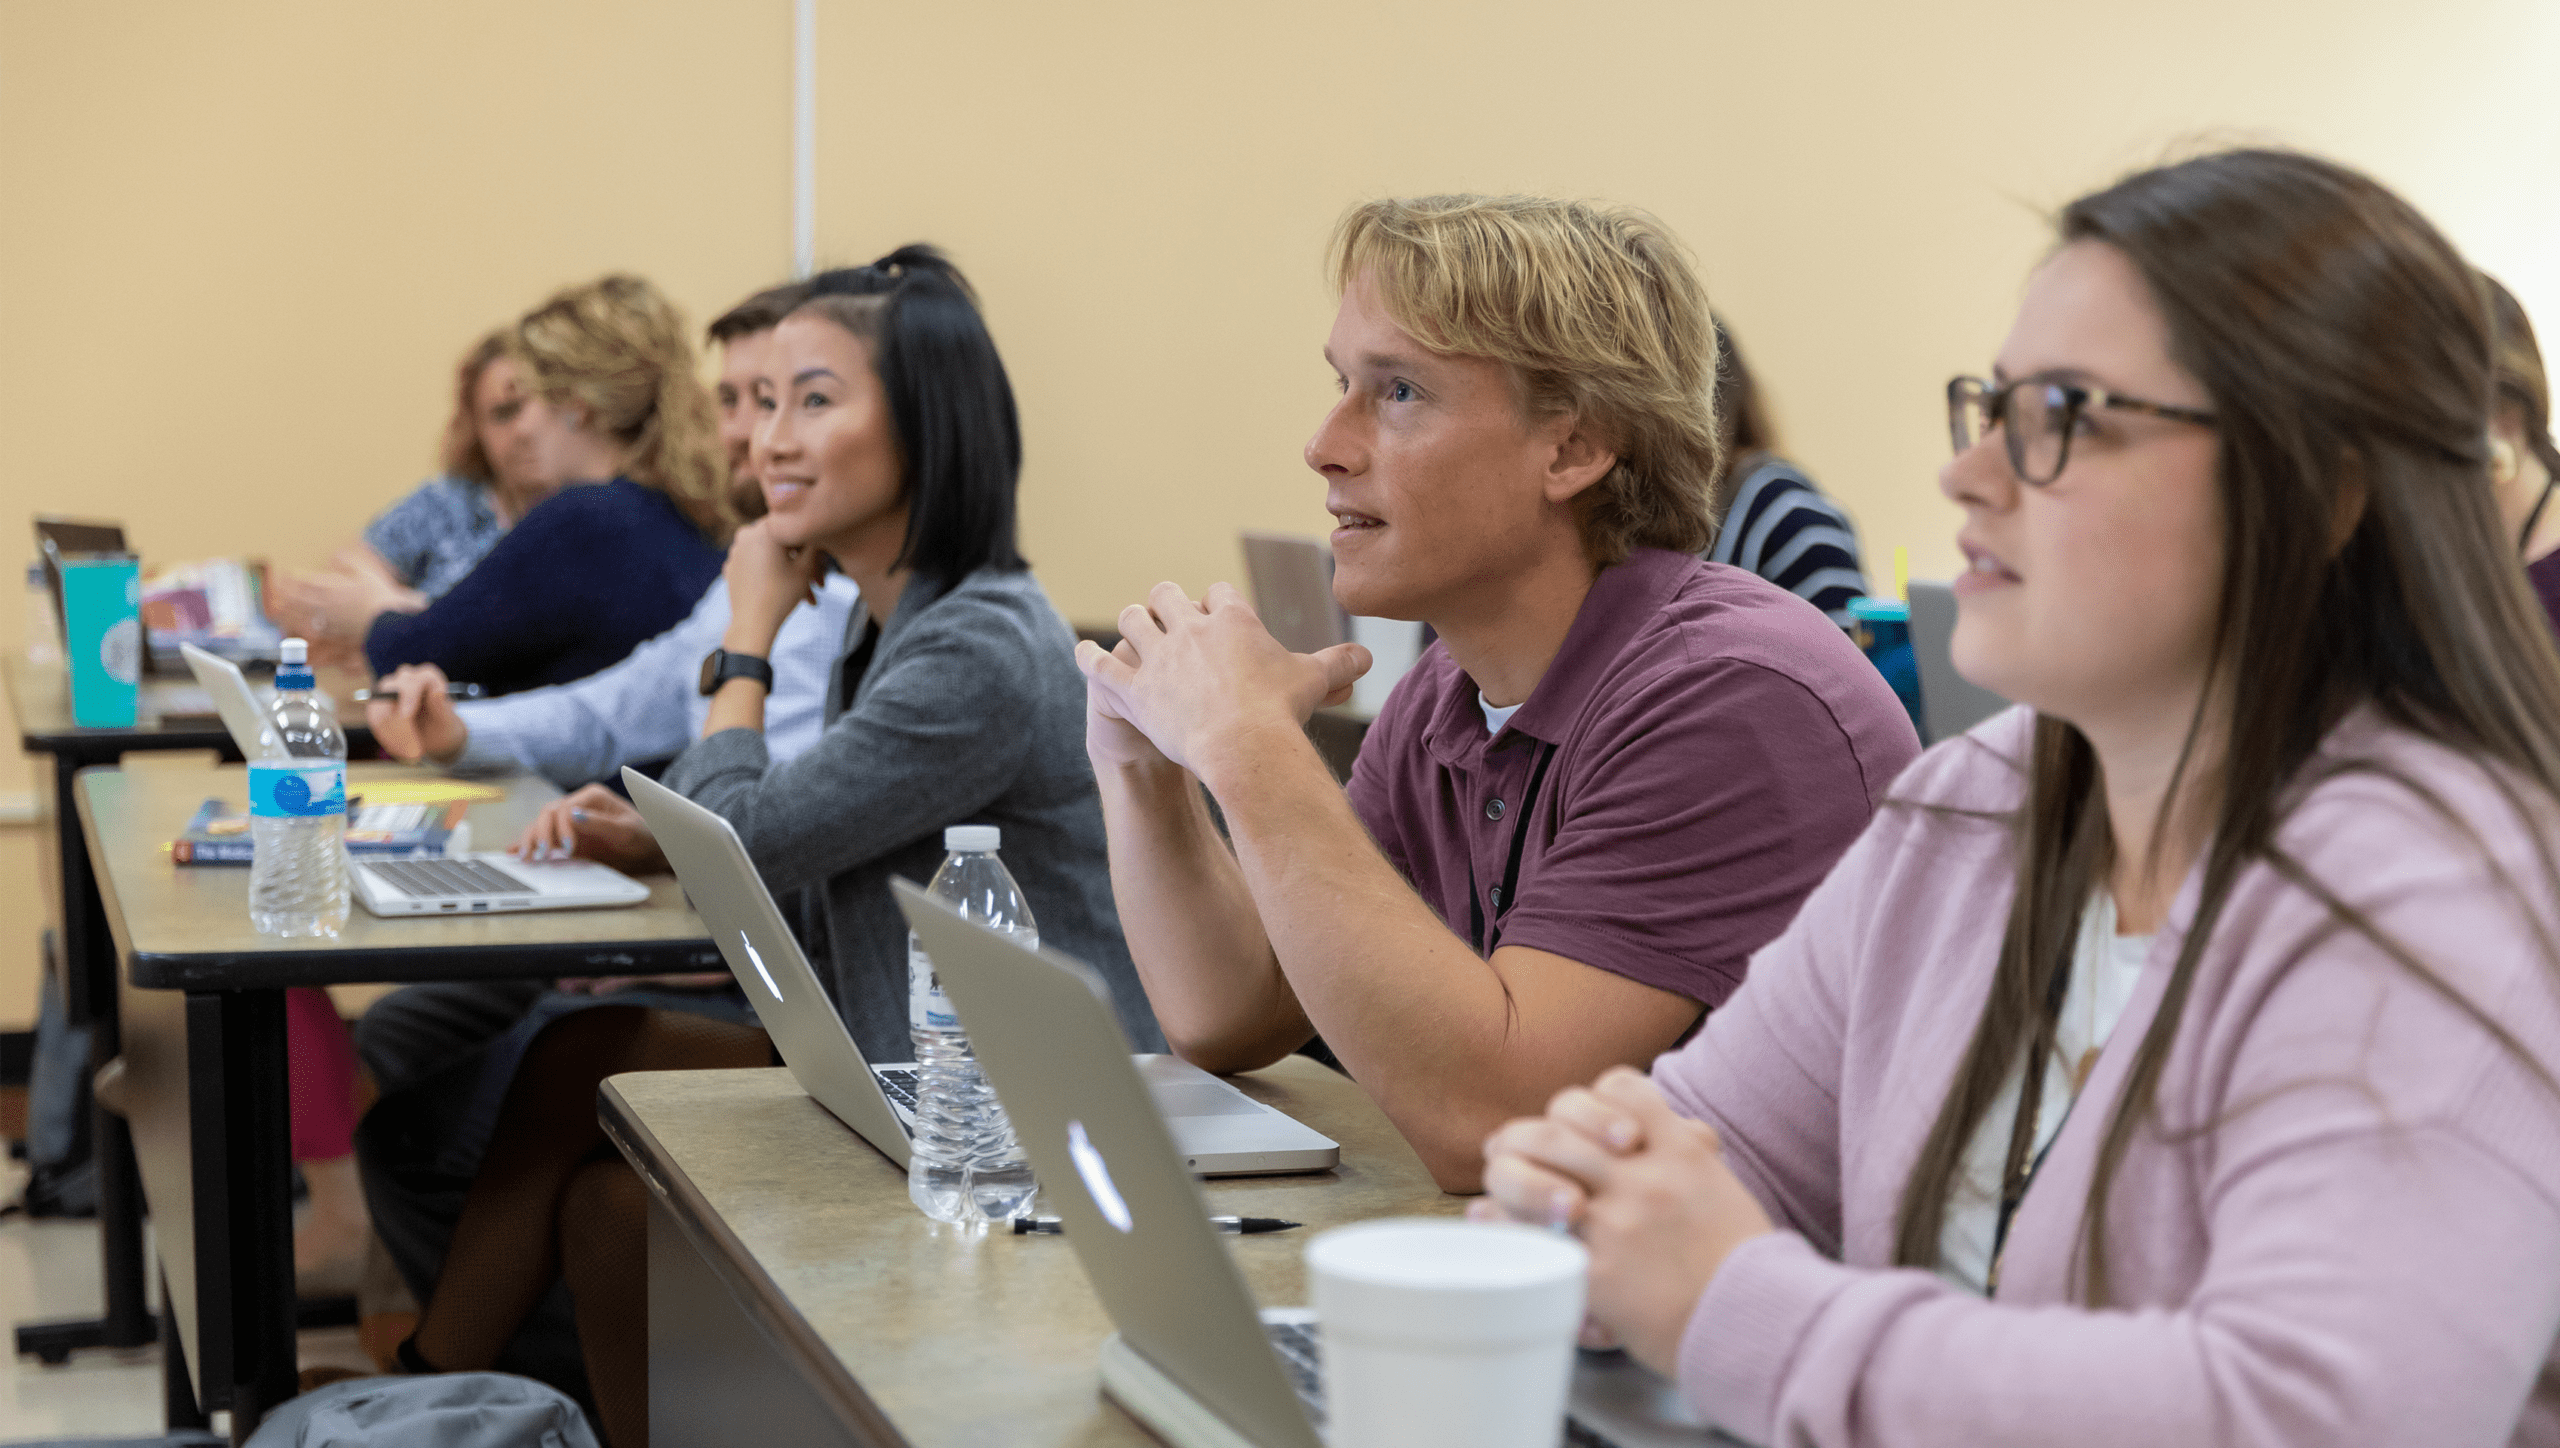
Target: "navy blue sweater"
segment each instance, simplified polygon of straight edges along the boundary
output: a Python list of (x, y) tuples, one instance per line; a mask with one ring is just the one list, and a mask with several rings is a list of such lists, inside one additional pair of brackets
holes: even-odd
[(378, 674), (408, 663), (434, 663), (455, 681), (479, 683), (495, 695), (578, 679), (621, 660), (638, 644), (682, 622), (721, 571), (723, 558), (666, 495), (622, 478), (602, 485), (570, 485), (528, 512), (463, 579), (421, 613), (380, 614), (365, 637), (367, 659)]

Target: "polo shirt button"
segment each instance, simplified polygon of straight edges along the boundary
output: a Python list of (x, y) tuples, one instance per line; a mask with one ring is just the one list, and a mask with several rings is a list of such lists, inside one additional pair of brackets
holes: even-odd
[(1502, 910), (1504, 899), (1504, 891), (1502, 886), (1498, 884), (1490, 888), (1491, 901), (1496, 911)]
[(1487, 801), (1485, 808), (1486, 819), (1493, 821), (1499, 821), (1503, 817), (1505, 810), (1504, 801), (1499, 798), (1492, 798)]

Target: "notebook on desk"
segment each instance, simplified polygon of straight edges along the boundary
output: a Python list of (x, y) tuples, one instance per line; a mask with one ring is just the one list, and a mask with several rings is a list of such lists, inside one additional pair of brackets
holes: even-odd
[[(917, 1077), (914, 1062), (873, 1066), (864, 1059), (730, 824), (719, 815), (628, 768), (623, 780), (795, 1079), (834, 1116), (902, 1167), (908, 1164)], [(1185, 1168), (1207, 1176), (1327, 1170), (1339, 1160), (1336, 1143), (1174, 1056), (1143, 1056), (1134, 1061), (1183, 1144)]]
[[(497, 851), (394, 860), (349, 859), (349, 892), (369, 913), (383, 917), (509, 913), (543, 910), (627, 907), (647, 901), (649, 888), (606, 866), (589, 860), (526, 862)], [(210, 697), (231, 738), (246, 760), (265, 758), (272, 742), (268, 712), (236, 664), (189, 643), (180, 649), (188, 668)]]
[[(1118, 1330), (1103, 1346), (1100, 1367), (1104, 1391), (1175, 1448), (1318, 1448), (1323, 1417), (1317, 1325), (1309, 1309), (1256, 1310), (1249, 1291), (1128, 1055), (1103, 981), (1082, 964), (1054, 951), (1029, 949), (967, 920), (910, 883), (894, 881), (899, 906), (928, 951), (1090, 1282)], [(1617, 1354), (1586, 1355), (1576, 1371), (1566, 1443), (1604, 1448), (1688, 1448), (1716, 1440), (1689, 1415), (1671, 1384)]]

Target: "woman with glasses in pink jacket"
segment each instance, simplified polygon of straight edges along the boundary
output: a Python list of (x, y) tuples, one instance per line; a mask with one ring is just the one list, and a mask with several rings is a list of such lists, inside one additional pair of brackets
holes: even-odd
[(1697, 1410), (1742, 1437), (1785, 1445), (2560, 1444), (2560, 659), (2515, 563), (2490, 480), (2493, 324), (2472, 269), (2416, 211), (2368, 178), (2304, 155), (2242, 150), (2147, 171), (2069, 205), (1989, 378), (1950, 386), (1955, 449), (1940, 486), (1965, 512), (1958, 669), (2023, 705), (1922, 756), (1732, 1000), (1646, 1077), (1618, 1071), (1491, 1138), (1484, 1212), (1572, 1226), (1592, 1249), (1592, 1327), (1677, 1379)]

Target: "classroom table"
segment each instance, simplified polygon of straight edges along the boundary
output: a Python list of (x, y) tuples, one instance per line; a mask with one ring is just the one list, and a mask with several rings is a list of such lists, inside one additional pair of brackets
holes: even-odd
[[(73, 791), (118, 962), (120, 1050), (106, 1094), (127, 1119), (153, 1224), (168, 1302), (172, 1425), (227, 1406), (235, 1442), (296, 1387), (295, 1300), (291, 1262), (291, 1181), (283, 988), (334, 983), (646, 974), (720, 968), (720, 956), (671, 875), (650, 878), (651, 899), (633, 908), (377, 919), (355, 907), (339, 937), (283, 939), (257, 935), (247, 922), (247, 868), (175, 866), (166, 848), (204, 798), (246, 799), (246, 769), (236, 766), (81, 771)], [(530, 776), (505, 782), (508, 798), (471, 807), (474, 836), (491, 847), (511, 839), (558, 790)], [(407, 765), (351, 764), (348, 790), (423, 773)]]
[[(805, 1095), (786, 1069), (639, 1073), (609, 1078), (598, 1095), (604, 1128), (651, 1189), (648, 1259), (651, 1442), (661, 1448), (743, 1442), (1032, 1448), (1154, 1444), (1148, 1432), (1098, 1393), (1097, 1351), (1112, 1328), (1066, 1240), (1056, 1236), (969, 1235), (926, 1221), (908, 1199), (906, 1174)], [(1465, 1200), (1440, 1193), (1413, 1151), (1356, 1083), (1302, 1056), (1233, 1079), (1242, 1090), (1332, 1136), (1342, 1145), (1341, 1165), (1325, 1173), (1204, 1180), (1212, 1212), (1296, 1220), (1303, 1230), (1230, 1239), (1248, 1286), (1264, 1305), (1305, 1303), (1304, 1244), (1322, 1228), (1387, 1215), (1457, 1215)]]
[[(128, 752), (213, 750), (234, 761), (241, 756), (193, 680), (146, 679), (140, 687), (135, 725), (111, 728), (79, 726), (72, 720), (65, 667), (12, 656), (0, 660), (0, 684), (4, 682), (25, 751), (51, 757), (50, 790), (38, 795), (48, 833), (40, 852), (57, 911), (57, 949), (66, 1018), (74, 1026), (90, 1027), (92, 1069), (116, 1056), (116, 963), (73, 796), (74, 780), (81, 769), (114, 763)], [(93, 1109), (93, 1158), (96, 1164), (104, 1305), (103, 1317), (18, 1324), (15, 1350), (57, 1364), (84, 1347), (137, 1347), (155, 1340), (156, 1325), (146, 1303), (139, 1186), (125, 1124), (111, 1113)], [(366, 682), (361, 672), (322, 670), (322, 688), (341, 697)], [(355, 721), (349, 738), (358, 753), (371, 753), (370, 733)]]

